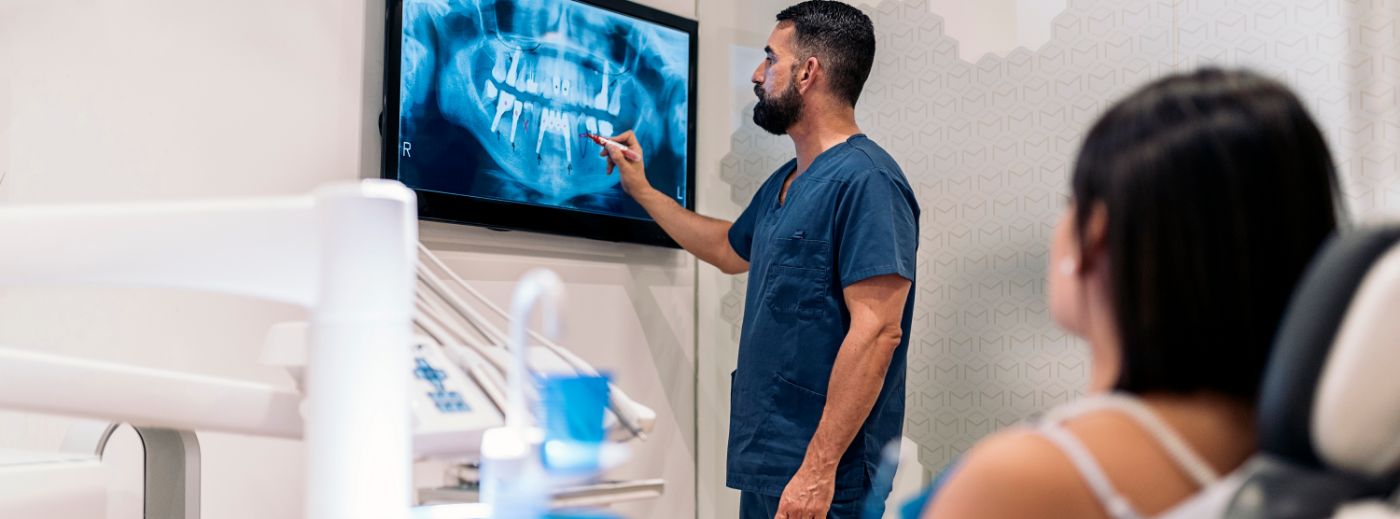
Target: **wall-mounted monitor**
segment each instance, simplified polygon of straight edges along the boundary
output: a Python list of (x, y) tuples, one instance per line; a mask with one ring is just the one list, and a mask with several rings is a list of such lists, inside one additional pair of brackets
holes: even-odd
[(623, 0), (389, 0), (387, 22), (383, 176), (403, 182), (418, 193), (420, 218), (448, 222), (669, 246), (676, 245), (621, 188), (617, 173), (609, 175), (598, 145), (582, 136), (588, 134), (612, 135), (634, 129), (643, 147), (650, 183), (689, 209), (694, 207), (697, 23), (693, 21)]

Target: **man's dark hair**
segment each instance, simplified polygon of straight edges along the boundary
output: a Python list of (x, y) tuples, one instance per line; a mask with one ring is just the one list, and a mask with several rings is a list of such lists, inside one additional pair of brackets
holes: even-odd
[(873, 63), (876, 44), (873, 25), (869, 17), (856, 8), (838, 1), (824, 0), (809, 0), (790, 7), (777, 14), (778, 23), (791, 22), (795, 28), (797, 50), (805, 57), (817, 56), (828, 73), (832, 90), (854, 107), (870, 74)]
[(1289, 298), (1309, 261), (1337, 226), (1340, 205), (1336, 170), (1322, 134), (1297, 97), (1280, 83), (1250, 72), (1207, 68), (1160, 79), (1115, 104), (1091, 129), (1078, 156), (1072, 179), (1077, 233), (1082, 243), (1095, 206), (1106, 208), (1107, 224), (1104, 240), (1109, 287), (1122, 358), (1116, 389), (1136, 394), (1213, 392), (1254, 403), (1272, 343)]

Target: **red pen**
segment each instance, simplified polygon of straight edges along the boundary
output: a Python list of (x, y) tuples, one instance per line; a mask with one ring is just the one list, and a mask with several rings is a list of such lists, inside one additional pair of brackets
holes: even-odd
[(599, 145), (608, 148), (614, 148), (620, 150), (626, 159), (633, 161), (637, 161), (641, 159), (637, 153), (621, 143), (608, 139), (598, 135), (587, 133), (582, 134), (582, 136), (589, 138)]

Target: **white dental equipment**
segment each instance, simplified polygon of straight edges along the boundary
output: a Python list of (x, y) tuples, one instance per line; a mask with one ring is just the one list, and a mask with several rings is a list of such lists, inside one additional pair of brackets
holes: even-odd
[[(415, 452), (421, 457), (481, 460), (481, 469), (466, 465), (448, 472), (455, 480), (449, 487), (419, 491), (424, 502), (453, 503), (496, 500), (496, 482), (538, 477), (529, 454), (537, 448), (541, 436), (529, 402), (539, 400), (538, 390), (530, 382), (536, 374), (595, 376), (599, 373), (575, 355), (553, 341), (558, 329), (558, 306), (562, 299), (562, 282), (551, 271), (537, 270), (527, 273), (518, 283), (509, 315), (449, 269), (435, 254), (420, 245), (419, 288), (414, 322), (420, 334), (418, 348), (428, 355), (418, 360), (444, 372), (444, 379), (470, 382), (465, 387), (459, 383), (453, 391), (495, 404), (488, 408), (476, 407), (466, 416), (427, 405), (415, 404)], [(552, 491), (554, 506), (596, 506), (660, 496), (665, 482), (654, 479), (622, 482), (573, 481)], [(604, 421), (609, 441), (618, 442), (644, 437), (655, 426), (656, 412), (630, 399), (617, 385), (609, 384), (609, 410)], [(605, 444), (600, 454), (603, 467), (614, 466), (627, 456), (623, 447)], [(543, 334), (528, 330), (528, 315), (536, 302), (544, 304)], [(433, 359), (433, 355), (453, 360), (449, 364)], [(500, 323), (508, 327), (509, 333), (502, 332)], [(527, 496), (530, 502), (542, 496)]]
[[(513, 362), (527, 361), (527, 371), (542, 374), (571, 374), (595, 376), (599, 373), (587, 363), (546, 336), (528, 329), (521, 316), (508, 314), (459, 277), (428, 249), (420, 245), (418, 274), (419, 286), (414, 322), (418, 329), (444, 349), (447, 356), (475, 383), (498, 410), (503, 411), (515, 405), (507, 401), (506, 376)], [(610, 411), (606, 419), (610, 440), (619, 441), (644, 437), (655, 426), (656, 412), (630, 399), (616, 384), (610, 384)], [(527, 399), (537, 397), (535, 389), (522, 381), (520, 394)], [(520, 350), (529, 356), (521, 358), (510, 346), (513, 338), (517, 344), (533, 344), (528, 349)], [(420, 424), (434, 418), (416, 412)], [(511, 326), (511, 334), (502, 332), (497, 323)], [(528, 408), (521, 418), (529, 417)]]
[[(198, 516), (198, 451), (190, 431), (215, 431), (306, 440), (305, 518), (312, 519), (405, 519), (411, 514), (411, 459), (431, 457), (470, 460), (478, 457), (482, 433), (503, 424), (508, 403), (506, 374), (512, 361), (508, 338), (489, 317), (505, 323), (507, 316), (418, 243), (414, 194), (396, 182), (372, 180), (317, 190), (313, 195), (245, 200), (60, 207), (0, 207), (0, 242), (25, 253), (0, 255), (0, 285), (112, 285), (194, 289), (298, 304), (309, 311), (311, 322), (273, 326), (262, 354), (264, 363), (288, 367), (300, 391), (265, 384), (24, 350), (0, 349), (0, 408), (131, 423), (147, 442), (148, 458), (156, 438), (168, 437), (186, 464), (179, 467), (147, 467), (149, 483), (154, 471), (181, 471), (160, 497), (169, 501), (157, 512), (148, 487), (147, 517), (193, 518)], [(527, 368), (537, 373), (597, 374), (590, 366), (546, 337), (520, 327), (515, 335), (532, 339)], [(613, 387), (608, 418), (612, 440), (640, 438), (654, 426), (656, 414)], [(79, 437), (90, 455), (80, 460), (91, 470), (93, 447), (99, 454), (115, 427), (104, 425)], [(654, 480), (619, 487), (634, 492), (621, 500), (657, 495), (662, 484)], [(608, 483), (583, 498), (606, 501), (620, 484)], [(536, 392), (524, 384), (519, 393), (530, 399)], [(0, 512), (6, 499), (24, 497), (0, 493)], [(82, 253), (72, 253), (73, 243), (82, 243)]]
[(0, 254), (0, 285), (110, 285), (179, 288), (248, 296), (300, 305), (310, 314), (307, 378), (301, 394), (262, 384), (20, 350), (0, 349), (0, 408), (110, 420), (154, 427), (300, 438), (305, 442), (305, 508), (302, 516), (311, 519), (408, 519), (411, 505), (411, 434), (407, 369), (388, 369), (384, 366), (408, 366), (413, 293), (417, 234), (415, 195), (397, 182), (371, 180), (316, 190), (315, 195), (246, 200), (61, 207), (0, 207), (0, 241), (15, 253)]

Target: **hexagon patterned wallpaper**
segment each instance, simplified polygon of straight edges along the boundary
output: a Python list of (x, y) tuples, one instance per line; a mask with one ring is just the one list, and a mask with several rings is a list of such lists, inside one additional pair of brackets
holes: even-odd
[[(885, 0), (864, 7), (874, 20), (878, 36), (877, 63), (858, 110), (861, 126), (900, 161), (923, 206), (915, 322), (909, 356), (907, 435), (920, 445), (920, 460), (928, 470), (937, 470), (982, 436), (1081, 394), (1089, 371), (1086, 347), (1054, 326), (1046, 309), (1044, 281), (1050, 230), (1063, 206), (1069, 169), (1083, 133), (1108, 103), (1160, 74), (1207, 64), (1251, 67), (1292, 84), (1320, 120), (1342, 170), (1350, 211), (1362, 220), (1400, 211), (1400, 3), (1378, 0), (1073, 0), (1053, 24), (1051, 41), (1036, 50), (1019, 48), (1003, 56), (987, 56), (973, 63), (958, 58), (957, 41), (945, 35), (943, 19), (931, 11), (926, 0)], [(734, 135), (721, 172), (736, 205), (746, 205), (759, 184), (791, 155), (790, 144), (746, 123)], [(722, 303), (737, 342), (746, 278), (738, 276)]]

